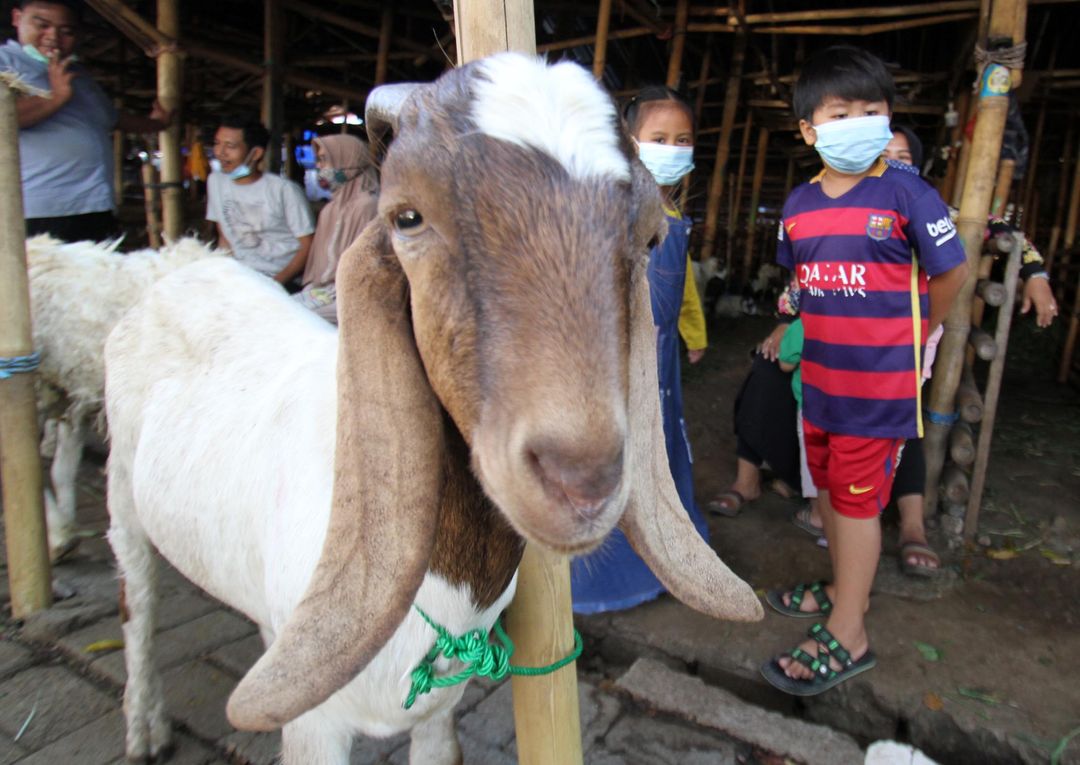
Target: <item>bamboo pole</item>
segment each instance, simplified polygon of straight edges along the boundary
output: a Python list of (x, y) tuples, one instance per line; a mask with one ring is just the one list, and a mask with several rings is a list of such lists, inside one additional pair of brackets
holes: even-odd
[(984, 407), (982, 397), (978, 390), (970, 367), (965, 367), (964, 371), (957, 389), (957, 408), (961, 420), (970, 424), (976, 424), (982, 421)]
[(963, 421), (958, 421), (952, 428), (949, 437), (949, 455), (956, 464), (963, 466), (971, 465), (975, 461), (976, 451), (974, 437), (970, 425)]
[(739, 93), (745, 56), (746, 38), (745, 34), (738, 34), (735, 39), (726, 91), (716, 158), (710, 180), (706, 203), (706, 212), (701, 259), (714, 256), (719, 217), (720, 204), (725, 183), (726, 167), (730, 153), (730, 139), (739, 97)]
[[(1008, 341), (1016, 293), (1015, 289), (1009, 289), (998, 316), (998, 323), (994, 340), (1001, 351), (990, 364), (985, 391), (985, 411), (980, 429), (964, 526), (964, 537), (969, 540), (973, 538), (977, 530), (982, 495), (984, 489), (990, 449), (1006, 355), (1005, 351)], [(1015, 284), (1019, 276), (1021, 256), (1024, 241), (1022, 235), (1013, 236), (1013, 246), (1006, 265), (1005, 284)]]
[[(38, 429), (35, 390), (35, 373), (17, 373), (0, 380), (0, 473), (5, 529), (8, 576), (13, 617), (19, 619), (51, 605), (51, 581), (43, 500), (43, 482), (38, 445)], [(28, 283), (25, 259), (25, 228), (22, 198), (17, 122), (13, 94), (7, 85), (0, 81), (0, 222), (0, 325), (0, 357), (12, 358), (29, 355), (33, 351)]]
[[(1074, 176), (1064, 236), (1062, 257), (1060, 266), (1066, 275), (1076, 236), (1078, 219), (1080, 215), (1080, 147), (1076, 150), (1077, 160), (1074, 167)], [(1059, 383), (1067, 383), (1072, 360), (1080, 330), (1080, 269), (1078, 269), (1078, 281), (1057, 379)]]
[(159, 198), (158, 191), (157, 174), (149, 158), (142, 164), (141, 173), (144, 190), (144, 204), (148, 243), (151, 248), (160, 248), (162, 245), (160, 220), (158, 214), (158, 206)]
[(763, 126), (759, 131), (751, 193), (750, 207), (747, 219), (747, 233), (743, 264), (743, 275), (744, 283), (748, 283), (752, 279), (754, 250), (756, 239), (756, 229), (757, 211), (760, 199), (761, 189), (765, 166), (769, 136), (769, 130)]
[[(1047, 249), (1045, 268), (1053, 280), (1054, 274), (1054, 268), (1058, 246), (1060, 241), (1067, 204), (1069, 185), (1069, 172), (1070, 164), (1073, 159), (1073, 137), (1075, 120), (1070, 119), (1066, 133), (1062, 165), (1060, 169), (1054, 216)], [(1059, 302), (1062, 296), (1058, 294)]]
[(282, 91), (282, 75), (284, 68), (283, 58), (284, 52), (284, 22), (282, 9), (279, 0), (264, 0), (264, 31), (263, 46), (264, 58), (262, 76), (261, 120), (269, 133), (269, 139), (265, 151), (265, 171), (272, 174), (279, 174), (281, 167), (282, 141), (284, 114), (284, 103)]
[[(221, 49), (213, 45), (186, 38), (183, 43), (184, 50), (188, 55), (221, 64), (228, 67), (260, 77), (264, 75), (264, 67), (258, 63)], [(294, 71), (287, 71), (284, 75), (284, 81), (290, 85), (307, 90), (317, 90), (330, 95), (349, 99), (361, 104), (366, 100), (367, 92), (342, 85), (340, 81), (311, 76)]]
[(948, 200), (950, 205), (955, 208), (960, 207), (972, 151), (972, 141), (967, 132), (967, 126), (970, 122), (971, 118), (978, 108), (978, 100), (969, 97), (967, 112), (960, 111), (961, 128), (960, 133), (960, 143), (958, 163), (952, 195)]
[[(927, 463), (926, 512), (935, 513), (937, 509), (939, 480), (944, 462), (948, 426), (944, 424), (954, 411), (957, 387), (961, 376), (967, 337), (970, 327), (972, 300), (983, 243), (1009, 103), (1010, 73), (1007, 68), (991, 63), (985, 68), (980, 82), (977, 115), (970, 162), (964, 182), (957, 232), (964, 246), (970, 270), (968, 278), (954, 302), (944, 323), (944, 330), (934, 367), (929, 405), (932, 416), (925, 426), (924, 449)], [(990, 36), (995, 37), (1005, 36), (1016, 17), (1015, 4), (1026, 0), (998, 0), (994, 5), (990, 21)]]
[(741, 138), (739, 159), (734, 190), (730, 206), (731, 213), (728, 222), (728, 235), (726, 263), (730, 277), (734, 277), (734, 251), (739, 215), (742, 207), (741, 203), (746, 164), (748, 153), (749, 137), (752, 133), (753, 119), (753, 113), (748, 110)]
[[(567, 557), (550, 553), (531, 543), (526, 547), (519, 571), (517, 593), (508, 611), (507, 624), (516, 646), (514, 663), (527, 666), (546, 666), (566, 656), (574, 646), (569, 565)], [(572, 662), (554, 673), (538, 676), (515, 675), (512, 680), (518, 758), (521, 765), (579, 765), (583, 762), (576, 663)], [(532, 0), (454, 0), (454, 18), (460, 65), (505, 49), (535, 53), (535, 26)]]
[(386, 83), (391, 45), (393, 22), (393, 9), (385, 6), (382, 11), (378, 42), (374, 82), (376, 86)]
[[(125, 137), (122, 131), (116, 128), (113, 132), (113, 187), (114, 203), (117, 209), (123, 204), (123, 173), (124, 141)], [(114, 99), (114, 105), (118, 112), (122, 111), (123, 99), (118, 97)]]
[(1034, 240), (1034, 232), (1035, 220), (1030, 213), (1032, 205), (1039, 160), (1046, 118), (1048, 99), (1044, 99), (1041, 103), (1037, 119), (1028, 163), (1024, 178), (1021, 206), (1023, 217), (1023, 228), (1030, 242)]
[(958, 96), (956, 105), (957, 123), (951, 130), (949, 146), (950, 151), (945, 178), (940, 189), (942, 198), (948, 200), (952, 199), (954, 191), (956, 187), (965, 120), (967, 118), (970, 95), (966, 89)]
[(1004, 214), (1012, 184), (1015, 168), (1015, 159), (1002, 159), (999, 166), (998, 177), (994, 192), (990, 211), (992, 215), (1000, 217)]
[[(182, 63), (180, 57), (174, 49), (160, 53), (157, 59), (157, 97), (162, 106), (175, 114), (172, 124), (159, 134), (158, 140), (161, 153), (161, 191), (163, 230), (165, 237), (170, 240), (179, 240), (183, 230), (182, 163), (180, 147), (181, 139), (180, 132), (181, 128), (180, 111), (182, 104), (181, 84), (182, 76)], [(178, 0), (157, 0), (157, 18), (158, 28), (162, 35), (175, 40), (180, 32)]]
[(596, 34), (596, 39), (594, 45), (593, 74), (598, 81), (602, 81), (606, 60), (606, 54), (612, 4), (612, 0), (600, 0), (599, 4)]
[(677, 0), (675, 20), (672, 36), (672, 46), (668, 66), (666, 81), (667, 86), (671, 88), (677, 88), (681, 78), (682, 62), (685, 46), (689, 5), (689, 0)]
[[(948, 14), (872, 24), (850, 25), (817, 25), (813, 24), (754, 27), (753, 32), (757, 34), (824, 35), (853, 36), (863, 36), (956, 22), (975, 18), (975, 12), (960, 12)], [(741, 27), (738, 23), (695, 22), (687, 25), (688, 32), (735, 32)]]

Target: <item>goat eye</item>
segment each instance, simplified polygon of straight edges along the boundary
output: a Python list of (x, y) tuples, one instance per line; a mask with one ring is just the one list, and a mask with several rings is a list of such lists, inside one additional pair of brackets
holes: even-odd
[(396, 215), (393, 223), (398, 231), (407, 231), (415, 229), (423, 224), (423, 218), (420, 213), (415, 210), (409, 209), (401, 212)]

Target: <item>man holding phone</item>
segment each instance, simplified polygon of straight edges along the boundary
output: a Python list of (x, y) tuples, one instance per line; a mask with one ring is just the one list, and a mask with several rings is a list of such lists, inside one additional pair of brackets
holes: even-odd
[(173, 116), (156, 102), (149, 116), (118, 113), (105, 93), (78, 62), (75, 53), (79, 32), (79, 17), (75, 0), (21, 0), (11, 14), (18, 38), (0, 46), (0, 70), (15, 74), (21, 81), (41, 91), (43, 95), (20, 95), (16, 100), (24, 206), (28, 236), (45, 232), (65, 241), (106, 239), (117, 234), (113, 194), (112, 129), (128, 132), (155, 132), (168, 127)]

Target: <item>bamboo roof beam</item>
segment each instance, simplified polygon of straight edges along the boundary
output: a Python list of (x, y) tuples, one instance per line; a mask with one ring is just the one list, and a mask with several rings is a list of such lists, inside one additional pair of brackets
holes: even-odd
[[(228, 52), (191, 40), (183, 39), (183, 48), (190, 56), (218, 63), (236, 70), (261, 77), (265, 71), (263, 65)], [(335, 97), (346, 98), (357, 103), (364, 103), (368, 91), (351, 88), (334, 82), (288, 70), (283, 78), (287, 84), (307, 90), (319, 91)]]
[[(784, 12), (745, 14), (745, 23), (752, 25), (769, 24), (781, 24), (793, 22), (896, 17), (908, 17), (919, 14), (941, 13), (952, 11), (977, 11), (979, 7), (979, 0), (948, 0), (944, 2), (868, 7), (860, 7)], [(691, 15), (700, 16), (725, 17), (728, 23), (736, 24), (736, 13), (731, 9), (695, 6), (691, 8)]]
[[(371, 26), (313, 4), (299, 0), (282, 0), (282, 6), (311, 19), (316, 19), (337, 27), (377, 40), (379, 39), (381, 31), (379, 27)], [(400, 37), (395, 41), (396, 47), (405, 49), (427, 57), (431, 52), (428, 46)], [(103, 0), (94, 0), (98, 2)]]
[[(538, 53), (560, 50), (586, 45), (593, 45), (596, 41), (596, 34), (561, 41), (557, 41), (536, 45)], [(653, 29), (646, 27), (635, 27), (633, 28), (609, 31), (607, 35), (607, 40), (626, 39), (645, 36), (653, 34)]]
[[(974, 12), (960, 12), (948, 14), (874, 24), (867, 24), (843, 26), (809, 25), (753, 27), (754, 34), (836, 35), (841, 36), (861, 36), (974, 19), (978, 14)], [(702, 22), (688, 24), (688, 32), (734, 32), (739, 29), (738, 24)]]
[(135, 11), (119, 0), (86, 0), (87, 4), (126, 37), (137, 45), (151, 58), (157, 57), (162, 52), (176, 49), (176, 41), (160, 31)]

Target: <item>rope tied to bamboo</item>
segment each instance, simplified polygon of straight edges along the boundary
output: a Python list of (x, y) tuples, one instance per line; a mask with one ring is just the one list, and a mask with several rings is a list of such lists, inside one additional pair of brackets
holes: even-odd
[(977, 92), (982, 81), (984, 70), (989, 64), (998, 64), (1012, 70), (1023, 70), (1027, 47), (1027, 41), (1021, 41), (1013, 45), (1006, 47), (996, 47), (991, 50), (984, 47), (978, 43), (975, 44), (974, 54), (977, 71), (977, 75), (974, 82), (973, 90)]
[[(410, 674), (411, 686), (403, 706), (407, 710), (411, 708), (418, 697), (436, 688), (446, 687), (466, 681), (474, 676), (487, 677), (495, 681), (503, 680), (507, 675), (534, 676), (552, 673), (576, 660), (582, 652), (583, 645), (580, 633), (574, 629), (574, 647), (568, 655), (546, 667), (525, 667), (512, 665), (508, 662), (514, 651), (513, 642), (502, 626), (501, 619), (496, 621), (493, 630), (498, 643), (491, 642), (488, 636), (479, 630), (473, 630), (460, 637), (453, 637), (447, 629), (436, 623), (415, 603), (412, 607), (436, 633), (437, 638), (430, 651)], [(441, 655), (449, 659), (457, 659), (465, 665), (462, 671), (454, 675), (440, 677), (435, 675), (434, 661)]]
[(9, 357), (0, 357), (0, 380), (8, 379), (15, 374), (24, 373), (29, 373), (35, 371), (40, 365), (41, 353), (36, 351), (28, 355)]

